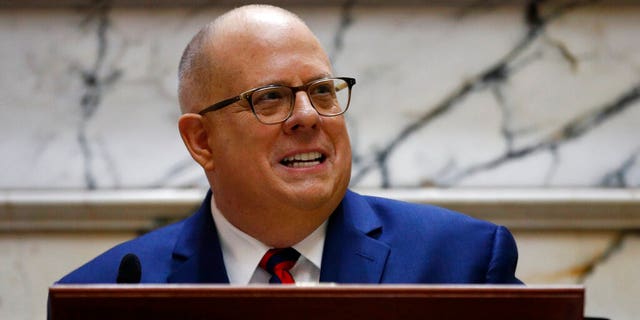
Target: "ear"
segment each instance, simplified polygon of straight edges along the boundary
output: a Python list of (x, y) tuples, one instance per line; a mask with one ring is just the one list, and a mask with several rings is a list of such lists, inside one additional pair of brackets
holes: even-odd
[(205, 171), (209, 171), (213, 170), (214, 166), (212, 155), (213, 153), (208, 140), (209, 136), (209, 132), (202, 116), (192, 113), (186, 113), (179, 118), (178, 123), (179, 131), (183, 141), (191, 155), (193, 159), (201, 165)]

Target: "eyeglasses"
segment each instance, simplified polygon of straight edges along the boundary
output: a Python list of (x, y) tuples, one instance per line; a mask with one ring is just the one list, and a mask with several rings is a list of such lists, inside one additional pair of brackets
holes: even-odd
[(246, 100), (257, 119), (264, 124), (276, 124), (284, 122), (292, 115), (294, 107), (296, 93), (304, 90), (307, 94), (313, 107), (319, 115), (327, 117), (339, 116), (345, 113), (350, 104), (351, 90), (356, 81), (354, 78), (342, 77), (336, 78), (328, 78), (316, 80), (301, 86), (293, 87), (278, 85), (269, 85), (248, 90), (235, 97), (224, 100), (214, 104), (197, 113), (203, 115), (209, 112), (218, 110), (242, 100)]

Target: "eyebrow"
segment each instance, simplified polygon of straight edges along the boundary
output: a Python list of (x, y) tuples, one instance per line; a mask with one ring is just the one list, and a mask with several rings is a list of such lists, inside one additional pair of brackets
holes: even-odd
[[(313, 77), (308, 80), (307, 80), (302, 84), (307, 84), (307, 83), (322, 79), (329, 78), (333, 77), (334, 76), (328, 73), (324, 73)], [(257, 87), (261, 87), (273, 85), (289, 86), (290, 84), (287, 83), (287, 81), (280, 80), (272, 82), (269, 82), (265, 84), (256, 86)]]

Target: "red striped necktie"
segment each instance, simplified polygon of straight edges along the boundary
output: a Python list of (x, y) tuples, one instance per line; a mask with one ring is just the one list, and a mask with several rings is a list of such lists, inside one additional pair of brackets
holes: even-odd
[(268, 272), (273, 276), (270, 279), (269, 283), (294, 284), (295, 282), (289, 271), (296, 263), (300, 255), (295, 249), (290, 247), (288, 248), (281, 248), (271, 249), (266, 252), (259, 264), (260, 267)]

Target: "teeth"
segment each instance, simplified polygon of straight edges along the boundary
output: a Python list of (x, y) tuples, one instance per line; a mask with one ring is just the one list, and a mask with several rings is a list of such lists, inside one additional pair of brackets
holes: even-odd
[(322, 154), (319, 152), (310, 152), (306, 153), (303, 153), (284, 158), (282, 161), (283, 164), (290, 167), (297, 168), (309, 167), (317, 165), (321, 163), (322, 158)]
[(288, 164), (292, 167), (296, 168), (309, 167), (320, 164), (320, 161), (312, 161), (308, 162), (295, 162)]
[(321, 153), (317, 152), (310, 152), (308, 153), (296, 154), (296, 155), (288, 157), (282, 160), (286, 162), (297, 161), (301, 161), (318, 160), (322, 157)]

